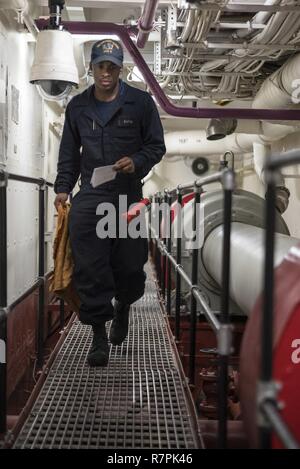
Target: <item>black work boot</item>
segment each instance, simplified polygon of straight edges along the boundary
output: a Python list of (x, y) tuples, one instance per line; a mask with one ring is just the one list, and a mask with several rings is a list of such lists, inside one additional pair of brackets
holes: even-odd
[(127, 337), (128, 331), (129, 315), (130, 305), (126, 304), (116, 301), (114, 309), (115, 309), (115, 315), (111, 325), (109, 337), (110, 342), (114, 345), (120, 345), (125, 339)]
[(105, 366), (108, 364), (109, 356), (109, 348), (107, 336), (105, 326), (105, 321), (103, 324), (92, 326), (93, 330), (93, 338), (91, 347), (88, 354), (87, 360), (89, 365), (93, 367), (98, 366)]

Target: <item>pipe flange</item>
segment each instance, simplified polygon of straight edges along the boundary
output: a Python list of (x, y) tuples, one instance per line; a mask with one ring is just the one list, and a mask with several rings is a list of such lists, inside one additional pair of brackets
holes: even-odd
[[(219, 308), (220, 286), (209, 273), (206, 269), (203, 257), (203, 250), (206, 240), (214, 229), (223, 224), (223, 190), (208, 192), (201, 194), (201, 214), (204, 219), (201, 223), (203, 231), (203, 244), (199, 254), (198, 267), (198, 279), (202, 289), (211, 299), (211, 307), (216, 310)], [(232, 201), (232, 221), (254, 226), (265, 229), (265, 200), (253, 193), (243, 190), (238, 189), (233, 192)], [(183, 233), (182, 246), (182, 254), (181, 263), (184, 270), (187, 274), (191, 274), (191, 261), (192, 249), (187, 247), (190, 240), (185, 233)], [(184, 207), (184, 225), (192, 226), (194, 199), (191, 199)], [(287, 226), (279, 212), (276, 211), (276, 231), (283, 234), (289, 234)], [(177, 239), (173, 235), (177, 232), (176, 219), (173, 225), (172, 242), (172, 254), (176, 256)], [(244, 314), (236, 304), (233, 309), (236, 314)]]
[[(233, 192), (232, 201), (232, 222), (237, 222), (259, 227), (265, 229), (265, 200), (253, 193), (243, 190), (238, 189)], [(201, 203), (204, 209), (204, 230), (203, 245), (211, 232), (217, 227), (223, 223), (223, 190), (207, 192), (201, 196)], [(199, 272), (201, 276), (201, 280), (207, 289), (218, 294), (220, 293), (220, 287), (207, 271), (204, 264), (203, 257), (203, 249), (201, 249), (199, 260)], [(289, 235), (289, 231), (285, 222), (278, 211), (276, 214), (276, 231), (280, 233)], [(191, 255), (191, 250), (186, 254)], [(193, 200), (189, 203), (193, 204)]]
[[(253, 193), (243, 190), (237, 190), (233, 192), (232, 203), (232, 222), (237, 222), (259, 227), (265, 229), (265, 200)], [(209, 235), (215, 228), (223, 223), (223, 191), (217, 191), (204, 194), (202, 200), (204, 204), (204, 245), (206, 240)], [(221, 291), (219, 286), (206, 270), (203, 259), (203, 249), (201, 249), (201, 254), (199, 260), (201, 271), (203, 278), (207, 283), (207, 287), (211, 287), (217, 292)], [(280, 233), (289, 235), (289, 231), (287, 225), (281, 216), (278, 211), (276, 214), (276, 231)]]
[(154, 25), (154, 20), (152, 24), (152, 25), (148, 27), (144, 27), (142, 23), (143, 21), (143, 17), (139, 18), (137, 25), (140, 32), (144, 34), (148, 34), (152, 32)]

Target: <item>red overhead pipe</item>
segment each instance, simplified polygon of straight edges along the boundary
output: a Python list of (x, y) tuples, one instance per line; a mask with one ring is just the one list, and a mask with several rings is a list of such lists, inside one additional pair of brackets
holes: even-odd
[[(64, 26), (70, 33), (77, 34), (98, 34), (117, 35), (123, 43), (141, 72), (145, 80), (157, 101), (164, 111), (171, 115), (179, 117), (202, 118), (208, 119), (213, 118), (226, 118), (247, 119), (270, 120), (278, 121), (287, 120), (300, 120), (300, 109), (249, 109), (233, 108), (229, 109), (219, 108), (199, 108), (179, 107), (172, 104), (166, 96), (136, 46), (130, 38), (130, 29), (124, 26), (117, 25), (112, 23), (90, 22), (64, 22)], [(36, 23), (40, 30), (47, 25), (47, 20), (38, 20)]]
[(149, 36), (150, 32), (152, 31), (154, 22), (157, 5), (160, 0), (146, 0), (144, 6), (143, 10), (142, 15), (139, 20), (138, 23), (139, 32), (137, 38), (137, 48), (144, 48)]

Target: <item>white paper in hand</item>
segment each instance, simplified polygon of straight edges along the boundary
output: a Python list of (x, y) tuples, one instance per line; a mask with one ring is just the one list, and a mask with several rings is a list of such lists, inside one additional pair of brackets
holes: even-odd
[(95, 168), (90, 182), (91, 182), (92, 187), (94, 188), (104, 183), (112, 180), (115, 179), (117, 173), (116, 171), (112, 169), (114, 165), (107, 165), (109, 166), (104, 166)]

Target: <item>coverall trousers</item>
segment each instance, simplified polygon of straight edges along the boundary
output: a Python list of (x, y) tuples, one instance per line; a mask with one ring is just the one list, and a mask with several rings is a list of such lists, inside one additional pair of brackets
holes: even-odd
[[(143, 269), (148, 257), (148, 246), (147, 239), (140, 237), (136, 239), (128, 238), (118, 238), (118, 231), (116, 238), (109, 238), (101, 239), (97, 236), (96, 227), (101, 217), (96, 214), (97, 206), (103, 202), (114, 204), (118, 216), (118, 196), (109, 194), (90, 193), (82, 190), (73, 198), (69, 221), (69, 230), (72, 253), (74, 261), (74, 283), (81, 301), (79, 316), (81, 322), (85, 324), (96, 325), (104, 321), (112, 320), (114, 312), (112, 302), (113, 297), (127, 304), (131, 304), (143, 296), (144, 292), (146, 275)], [(139, 197), (134, 195), (128, 196), (129, 204), (139, 200)]]

